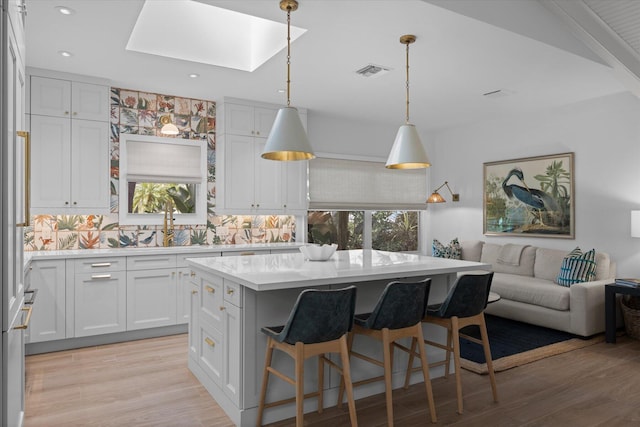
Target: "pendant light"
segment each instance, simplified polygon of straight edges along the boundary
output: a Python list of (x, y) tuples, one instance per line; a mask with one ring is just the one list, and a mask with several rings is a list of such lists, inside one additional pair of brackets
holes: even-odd
[(279, 4), (281, 9), (287, 12), (287, 106), (280, 109), (278, 112), (265, 146), (264, 150), (260, 156), (265, 159), (283, 161), (300, 160), (307, 160), (315, 158), (314, 154), (296, 108), (290, 106), (290, 16), (291, 12), (297, 10), (299, 3), (295, 0), (281, 0)]
[(395, 169), (408, 169), (427, 168), (431, 165), (415, 126), (409, 122), (409, 45), (415, 42), (417, 36), (411, 35), (402, 35), (399, 42), (406, 45), (406, 123), (400, 127), (398, 131), (386, 164), (386, 168)]

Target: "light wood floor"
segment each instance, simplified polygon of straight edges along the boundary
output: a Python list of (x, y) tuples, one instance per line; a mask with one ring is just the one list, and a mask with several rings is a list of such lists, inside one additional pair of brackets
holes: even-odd
[[(186, 367), (187, 343), (186, 335), (173, 336), (27, 357), (26, 414), (25, 427), (48, 426), (229, 426), (233, 425)], [(463, 386), (465, 401), (465, 414), (456, 414), (455, 385), (453, 378), (432, 380), (439, 425), (478, 426), (621, 426), (640, 425), (640, 342), (622, 336), (616, 345), (601, 343), (496, 374), (500, 401), (497, 405), (492, 402), (488, 377), (463, 371)], [(394, 406), (396, 426), (429, 425), (424, 385), (414, 385), (408, 391), (398, 390), (394, 392)], [(359, 425), (366, 427), (384, 426), (386, 418), (383, 394), (356, 401)], [(348, 426), (348, 413), (345, 405), (342, 410), (327, 408), (321, 416), (315, 413), (305, 415), (305, 426)], [(292, 426), (292, 420), (271, 426)]]

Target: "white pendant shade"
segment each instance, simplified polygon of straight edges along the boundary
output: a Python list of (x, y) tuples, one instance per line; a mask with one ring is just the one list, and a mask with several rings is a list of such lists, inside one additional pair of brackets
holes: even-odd
[(307, 160), (315, 158), (306, 133), (301, 122), (297, 109), (293, 107), (284, 107), (279, 110), (266, 143), (264, 150), (260, 157), (265, 159), (286, 161), (299, 160)]
[(161, 133), (167, 135), (177, 135), (179, 134), (179, 130), (174, 123), (166, 123), (161, 129)]
[(409, 169), (426, 168), (432, 165), (431, 164), (417, 131), (413, 124), (404, 124), (399, 128), (386, 164), (386, 168), (395, 169)]

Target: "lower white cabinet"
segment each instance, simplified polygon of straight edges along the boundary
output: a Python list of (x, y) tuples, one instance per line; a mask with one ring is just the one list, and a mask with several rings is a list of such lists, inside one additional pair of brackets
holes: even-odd
[(191, 290), (191, 269), (187, 267), (178, 267), (177, 272), (176, 306), (177, 313), (176, 314), (176, 323), (179, 324), (188, 323), (191, 303)]
[[(189, 357), (194, 360), (197, 361), (200, 351), (200, 344), (199, 331), (200, 329), (199, 316), (189, 316), (190, 320), (188, 324), (188, 332), (189, 340), (188, 344), (189, 348)], [(200, 302), (200, 286), (194, 281), (190, 280), (188, 285), (189, 291), (189, 313), (197, 313)]]
[(81, 273), (75, 275), (74, 284), (74, 325), (75, 337), (80, 337), (126, 331), (127, 284), (125, 271), (108, 271), (97, 273)]
[(39, 342), (62, 339), (66, 338), (66, 275), (65, 260), (40, 260), (32, 262), (30, 271), (31, 289), (37, 289), (38, 293), (33, 306), (33, 312), (28, 331), (28, 342)]
[(170, 254), (161, 254), (157, 255), (137, 256), (127, 257), (127, 330), (132, 330), (175, 325), (177, 308), (176, 299), (176, 255)]
[[(242, 346), (241, 342), (242, 320), (242, 287), (232, 282), (228, 283), (221, 278), (196, 271), (191, 283), (193, 294), (189, 327), (190, 335), (190, 353), (192, 359), (202, 370), (212, 383), (219, 387), (230, 400), (236, 405), (241, 405), (241, 392), (240, 388), (242, 372), (241, 362)], [(195, 337), (191, 337), (191, 333), (195, 333)]]
[(172, 325), (176, 325), (176, 268), (166, 268), (149, 270), (127, 271), (127, 330), (132, 330)]

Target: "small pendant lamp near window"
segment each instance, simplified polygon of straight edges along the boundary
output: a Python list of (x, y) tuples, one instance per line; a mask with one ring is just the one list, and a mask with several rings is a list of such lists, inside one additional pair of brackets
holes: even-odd
[(179, 134), (179, 130), (176, 125), (171, 122), (171, 118), (170, 115), (165, 115), (160, 118), (160, 123), (164, 126), (160, 129), (161, 134), (168, 135), (177, 135)]
[(305, 131), (296, 108), (290, 106), (290, 13), (298, 9), (298, 2), (295, 0), (281, 0), (279, 4), (281, 9), (287, 12), (287, 106), (280, 109), (275, 120), (263, 151), (261, 157), (265, 159), (285, 161), (298, 160), (307, 160), (315, 158)]
[(406, 45), (406, 123), (400, 127), (398, 131), (386, 164), (386, 168), (397, 169), (410, 169), (427, 168), (431, 165), (415, 126), (409, 122), (409, 44), (414, 43), (417, 37), (413, 35), (404, 35), (400, 37), (400, 42)]

